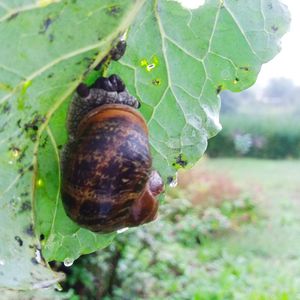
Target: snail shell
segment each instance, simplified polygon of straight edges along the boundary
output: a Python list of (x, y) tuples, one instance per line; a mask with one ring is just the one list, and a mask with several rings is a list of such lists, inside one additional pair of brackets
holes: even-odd
[(65, 210), (68, 216), (74, 221), (83, 227), (96, 232), (111, 232), (122, 228), (136, 226), (152, 221), (156, 218), (158, 206), (155, 196), (163, 191), (163, 182), (157, 172), (152, 170), (152, 161), (149, 147), (147, 126), (143, 117), (135, 108), (122, 104), (104, 104), (92, 109), (84, 116), (76, 127), (72, 128), (72, 134), (65, 149), (62, 168), (62, 182), (61, 193)]

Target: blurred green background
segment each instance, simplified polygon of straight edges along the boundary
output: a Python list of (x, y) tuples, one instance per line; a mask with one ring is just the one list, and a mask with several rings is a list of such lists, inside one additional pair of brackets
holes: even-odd
[(110, 247), (92, 255), (82, 257), (70, 268), (60, 265), (53, 266), (67, 273), (68, 279), (63, 285), (66, 297), (73, 300), (78, 299), (156, 299), (229, 300), (233, 299), (250, 300), (300, 300), (300, 124), (299, 120), (300, 108), (299, 87), (287, 79), (277, 79), (262, 89), (250, 89), (237, 95), (227, 92), (222, 94), (222, 109), (221, 118), (224, 129), (218, 136), (210, 140), (207, 155), (193, 169), (179, 172), (177, 188), (168, 188), (165, 204), (161, 206), (159, 219), (151, 224), (121, 233)]

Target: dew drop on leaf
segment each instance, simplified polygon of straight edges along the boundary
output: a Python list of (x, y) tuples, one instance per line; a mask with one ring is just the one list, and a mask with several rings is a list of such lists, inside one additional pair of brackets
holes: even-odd
[(169, 186), (173, 188), (175, 188), (177, 186), (178, 182), (177, 174), (179, 173), (176, 173), (174, 177), (173, 177), (171, 182), (170, 180)]
[(63, 262), (66, 267), (69, 267), (73, 265), (74, 261), (74, 259), (70, 258), (66, 257), (68, 258), (65, 258)]
[(120, 234), (125, 232), (130, 228), (127, 227), (117, 230), (117, 233)]

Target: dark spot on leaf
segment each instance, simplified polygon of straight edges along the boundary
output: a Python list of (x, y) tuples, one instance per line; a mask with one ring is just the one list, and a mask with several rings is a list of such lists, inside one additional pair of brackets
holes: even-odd
[(5, 101), (1, 107), (1, 113), (9, 113), (11, 109), (11, 106), (7, 100), (6, 103)]
[(18, 18), (16, 17), (20, 14), (17, 12), (15, 13), (14, 13), (6, 20), (9, 21), (10, 21), (16, 18)]
[(32, 264), (37, 265), (38, 263), (36, 259), (34, 258), (31, 259)]
[(43, 234), (41, 234), (40, 237), (40, 241), (43, 241), (45, 239), (45, 235)]
[(31, 224), (25, 229), (25, 233), (29, 235), (30, 236), (34, 236), (33, 224)]
[(40, 145), (41, 148), (45, 148), (48, 142), (48, 136), (44, 137), (44, 138)]
[(45, 32), (47, 31), (49, 27), (52, 23), (53, 22), (51, 18), (48, 17), (48, 18), (44, 20), (42, 27), (41, 25), (42, 29), (38, 32), (41, 34), (47, 33)]
[(235, 80), (236, 81), (238, 82), (239, 80), (240, 79), (236, 77)]
[(50, 79), (51, 78), (54, 76), (54, 73), (51, 73), (46, 77)]
[(241, 66), (243, 67), (240, 67), (240, 69), (245, 71), (249, 71), (249, 67), (243, 66), (245, 67)]
[(278, 26), (273, 25), (271, 28), (273, 32), (277, 32), (279, 28), (278, 27)]
[(58, 150), (61, 150), (63, 147), (63, 145), (59, 145), (57, 146)]
[(20, 194), (21, 197), (25, 197), (29, 196), (29, 192), (24, 192)]
[(21, 127), (21, 120), (20, 118), (17, 122), (17, 125), (20, 129)]
[(29, 135), (29, 137), (32, 142), (36, 142), (37, 138), (37, 134), (32, 133), (32, 134)]
[(46, 121), (46, 119), (44, 116), (37, 114), (36, 114), (33, 119), (33, 120), (27, 123), (25, 123), (24, 128), (24, 129), (27, 134), (27, 135), (31, 140), (31, 141), (35, 142), (37, 138), (37, 132), (39, 128), (40, 125)]
[(49, 34), (48, 38), (50, 43), (52, 43), (54, 40), (54, 35), (53, 34)]
[(15, 152), (19, 152), (17, 153), (21, 152), (20, 148), (14, 145), (11, 145), (9, 148), (9, 150)]
[(21, 238), (19, 236), (15, 236), (15, 239), (18, 243), (21, 248), (23, 246), (23, 242)]
[(33, 171), (34, 170), (34, 166), (32, 164), (28, 169), (29, 171)]
[(222, 90), (222, 85), (219, 85), (216, 90), (216, 93), (219, 94)]
[(158, 86), (161, 84), (161, 80), (158, 78), (154, 79), (153, 78), (152, 83), (153, 85)]
[(170, 184), (176, 179), (172, 176), (168, 176), (167, 179), (167, 184)]
[(26, 155), (26, 151), (28, 148), (28, 146), (27, 146), (22, 150), (21, 150), (20, 154), (17, 160), (17, 162), (21, 162), (25, 157)]
[(173, 166), (176, 166), (177, 165), (183, 168), (188, 164), (187, 160), (183, 159), (183, 155), (181, 154), (180, 153), (176, 159), (175, 163), (173, 163)]
[(31, 207), (31, 202), (29, 201), (24, 201), (21, 206), (21, 210), (22, 212), (26, 211), (31, 210), (32, 206)]
[(117, 17), (121, 12), (121, 7), (117, 5), (114, 5), (110, 7), (107, 10), (107, 14), (111, 16)]
[(24, 169), (23, 168), (20, 168), (19, 167), (18, 172), (21, 176), (24, 175)]

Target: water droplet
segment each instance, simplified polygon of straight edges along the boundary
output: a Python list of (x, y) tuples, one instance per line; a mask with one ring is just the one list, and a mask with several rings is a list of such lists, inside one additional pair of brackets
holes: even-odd
[(73, 265), (74, 261), (74, 259), (68, 257), (64, 259), (64, 262), (63, 262), (66, 267), (69, 267)]
[(159, 60), (157, 56), (155, 55), (153, 55), (150, 62), (147, 61), (147, 59), (142, 59), (140, 62), (140, 66), (145, 68), (147, 70), (145, 71), (151, 72), (157, 65), (158, 67), (159, 61)]
[(146, 70), (149, 72), (153, 70), (156, 66), (153, 62), (152, 64), (147, 65)]
[(41, 188), (42, 187), (44, 186), (44, 181), (42, 179), (38, 179), (36, 183), (37, 187)]
[(42, 258), (40, 249), (36, 249), (35, 252), (35, 258), (38, 263), (41, 263), (42, 262)]
[(0, 266), (4, 266), (5, 265), (5, 261), (0, 259)]
[(130, 228), (127, 227), (117, 230), (117, 233), (120, 234), (127, 231), (127, 230)]
[(170, 187), (175, 188), (177, 185), (178, 183), (177, 172), (174, 177), (173, 178), (173, 179), (169, 184)]
[(57, 291), (62, 292), (63, 291), (63, 287), (59, 284), (58, 283), (55, 287), (55, 288)]

